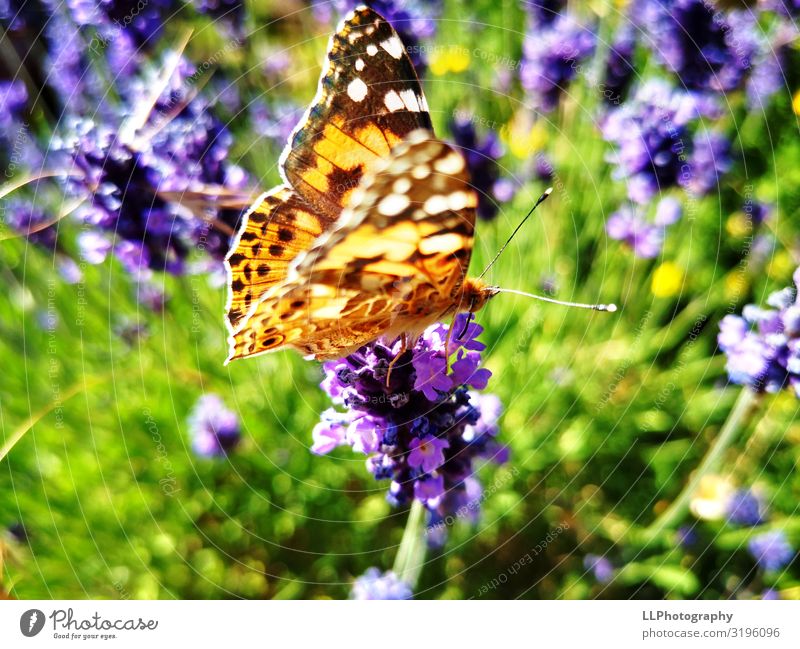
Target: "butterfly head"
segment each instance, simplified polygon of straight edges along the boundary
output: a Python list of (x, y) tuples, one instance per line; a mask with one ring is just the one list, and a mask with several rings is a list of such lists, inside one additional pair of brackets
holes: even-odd
[(487, 285), (486, 283), (479, 279), (467, 278), (464, 283), (462, 289), (462, 295), (460, 303), (468, 305), (468, 311), (473, 313), (481, 309), (486, 303), (491, 298), (499, 293), (497, 287)]

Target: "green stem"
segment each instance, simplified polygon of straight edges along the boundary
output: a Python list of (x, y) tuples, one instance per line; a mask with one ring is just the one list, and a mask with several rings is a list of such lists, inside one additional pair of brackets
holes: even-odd
[(425, 517), (425, 509), (421, 502), (415, 499), (411, 506), (405, 528), (397, 554), (393, 568), (396, 575), (413, 589), (415, 588), (422, 569), (427, 547), (424, 525)]
[(709, 449), (702, 461), (687, 483), (683, 490), (668, 508), (646, 529), (645, 534), (648, 539), (654, 539), (667, 529), (672, 529), (684, 519), (688, 511), (690, 502), (704, 476), (716, 471), (724, 453), (736, 438), (740, 430), (747, 422), (758, 400), (758, 394), (747, 388), (743, 388), (721, 430), (717, 438)]

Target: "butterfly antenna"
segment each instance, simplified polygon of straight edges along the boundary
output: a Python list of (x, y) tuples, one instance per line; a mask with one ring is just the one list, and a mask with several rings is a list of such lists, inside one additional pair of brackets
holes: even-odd
[(478, 277), (479, 280), (484, 276), (497, 260), (510, 243), (514, 237), (528, 219), (542, 202), (543, 202), (549, 197), (553, 190), (550, 186), (540, 197), (514, 230), (508, 239), (495, 256)]
[(519, 295), (558, 305), (570, 307), (583, 308), (597, 311), (610, 312), (617, 312), (617, 307), (614, 303), (606, 304), (590, 304), (562, 301), (547, 297), (513, 289), (509, 289), (497, 287), (492, 287), (488, 289), (494, 293), (507, 293)]

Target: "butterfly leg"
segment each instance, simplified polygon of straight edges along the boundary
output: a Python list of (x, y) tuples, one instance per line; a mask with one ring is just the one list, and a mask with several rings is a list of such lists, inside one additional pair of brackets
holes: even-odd
[(448, 328), (447, 333), (445, 338), (444, 349), (446, 365), (445, 368), (445, 372), (448, 373), (450, 372), (450, 359), (448, 351), (454, 324), (454, 321)]
[(388, 368), (386, 380), (386, 386), (389, 386), (392, 370), (394, 366), (408, 348), (408, 339), (407, 334), (403, 333), (402, 336), (402, 344), (401, 348), (394, 358), (390, 363)]

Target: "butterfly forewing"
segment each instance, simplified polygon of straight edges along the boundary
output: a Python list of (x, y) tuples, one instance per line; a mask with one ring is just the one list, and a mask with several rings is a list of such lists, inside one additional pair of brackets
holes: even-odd
[(289, 345), (317, 358), (338, 358), (379, 337), (418, 331), (459, 306), (457, 300), (470, 258), (475, 217), (476, 196), (469, 181), (463, 156), (425, 130), (415, 132), (393, 150), (390, 159), (368, 174), (337, 223), (291, 263), (286, 281), (265, 292), (230, 338), (230, 359), (259, 354)]
[(390, 24), (372, 9), (360, 6), (346, 18), (332, 37), (315, 99), (293, 133), (280, 160), (285, 180), (320, 212), (335, 218), (339, 215), (365, 174), (381, 160), (387, 158), (392, 147), (417, 128), (431, 129), (427, 103), (414, 68), (399, 37)]

